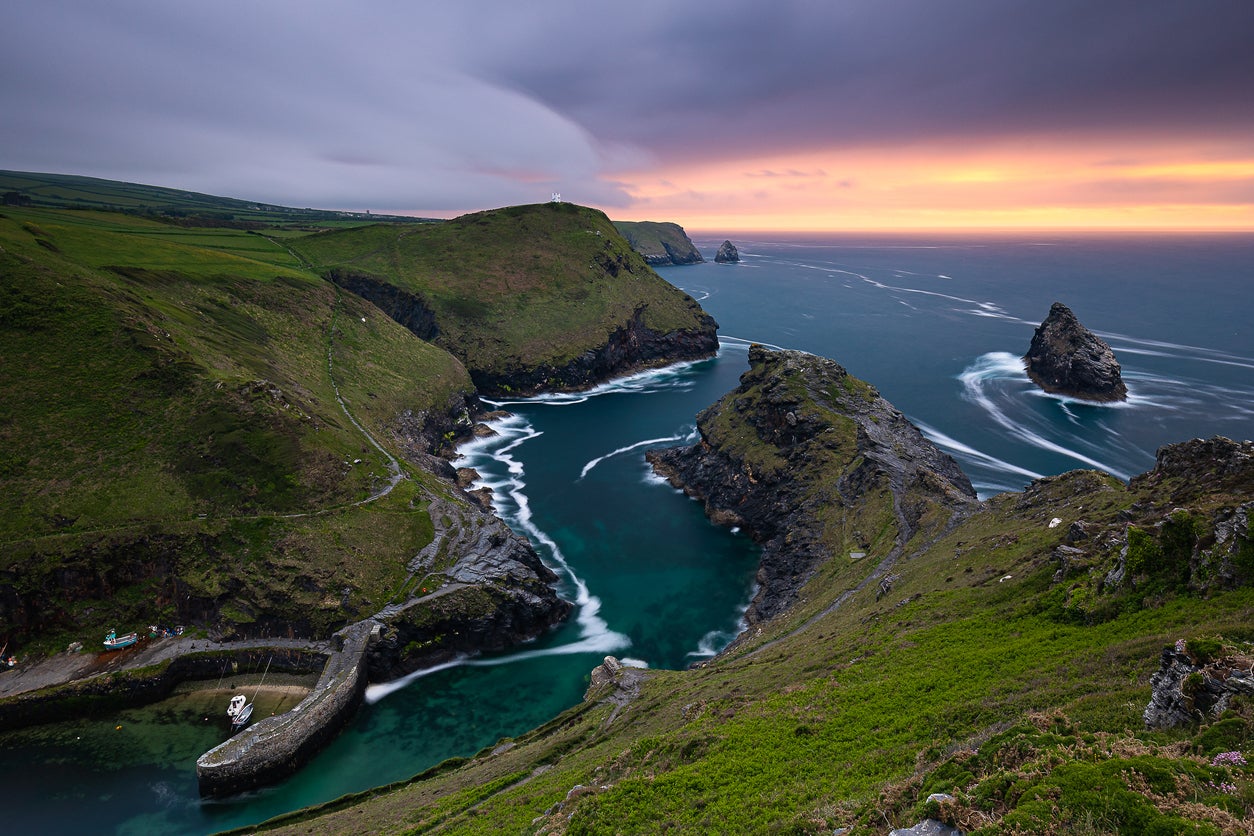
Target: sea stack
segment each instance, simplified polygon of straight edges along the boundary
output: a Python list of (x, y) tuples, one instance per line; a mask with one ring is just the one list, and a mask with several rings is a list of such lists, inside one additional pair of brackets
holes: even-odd
[(736, 263), (740, 261), (738, 250), (729, 240), (725, 240), (720, 246), (713, 260), (717, 263)]
[(1082, 325), (1066, 305), (1055, 301), (1046, 318), (1034, 333), (1028, 353), (1023, 358), (1028, 376), (1046, 392), (1097, 402), (1126, 401), (1127, 389), (1121, 378), (1121, 368), (1109, 345)]

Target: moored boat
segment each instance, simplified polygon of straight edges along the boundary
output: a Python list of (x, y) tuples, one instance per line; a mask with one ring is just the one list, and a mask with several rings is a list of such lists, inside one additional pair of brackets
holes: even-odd
[(121, 636), (117, 636), (116, 630), (111, 630), (106, 637), (103, 643), (106, 650), (114, 650), (128, 647), (135, 644), (138, 640), (138, 634), (134, 632)]

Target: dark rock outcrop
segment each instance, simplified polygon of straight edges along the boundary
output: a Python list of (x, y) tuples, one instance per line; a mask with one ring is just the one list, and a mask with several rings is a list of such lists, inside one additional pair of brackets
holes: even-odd
[(360, 271), (336, 268), (329, 271), (326, 276), (331, 282), (371, 302), (396, 322), (404, 326), (421, 339), (432, 342), (440, 333), (434, 312), (424, 299), (382, 279)]
[[(718, 349), (717, 322), (705, 312), (696, 313), (702, 328), (660, 333), (643, 324), (643, 309), (637, 309), (629, 320), (614, 330), (601, 348), (587, 351), (560, 368), (546, 363), (538, 367), (515, 369), (500, 375), (472, 371), (472, 378), (480, 391), (487, 393), (508, 392), (515, 394), (533, 394), (542, 390), (587, 388), (616, 376), (621, 376), (640, 369), (688, 360), (704, 359), (715, 355)], [(692, 299), (693, 308), (700, 309)]]
[(713, 260), (717, 263), (736, 263), (740, 261), (739, 253), (737, 249), (730, 240), (725, 240), (720, 246)]
[(373, 617), (383, 627), (378, 641), (371, 646), (368, 661), (371, 681), (385, 680), (465, 654), (500, 651), (535, 638), (562, 622), (569, 614), (573, 605), (557, 596), (551, 584), (557, 580), (526, 539), (510, 530), (498, 517), (470, 503), (433, 498), (428, 509), (436, 529), (433, 541), (409, 562), (411, 577), (418, 581), (408, 600), (387, 606)]
[(1203, 661), (1195, 658), (1188, 652), (1187, 645), (1182, 642), (1176, 646), (1163, 648), (1159, 670), (1151, 676), (1152, 695), (1142, 715), (1147, 728), (1170, 728), (1188, 725), (1220, 714), (1227, 709), (1234, 696), (1254, 697), (1254, 679), (1249, 670), (1251, 659), (1243, 657), (1239, 660), (1224, 658)]
[(970, 482), (952, 458), (938, 449), (869, 385), (852, 377), (834, 361), (795, 351), (769, 351), (755, 344), (749, 352), (750, 369), (741, 378), (740, 386), (697, 417), (701, 440), (691, 447), (652, 451), (647, 456), (657, 472), (705, 504), (708, 515), (717, 522), (741, 527), (763, 546), (756, 594), (747, 616), (752, 623), (782, 614), (821, 564), (854, 550), (875, 554), (886, 568), (920, 529), (944, 523), (979, 506)]
[(1028, 353), (1023, 358), (1028, 376), (1046, 392), (1098, 402), (1126, 401), (1127, 389), (1121, 378), (1121, 368), (1108, 344), (1084, 327), (1066, 305), (1055, 301), (1047, 317), (1035, 331)]

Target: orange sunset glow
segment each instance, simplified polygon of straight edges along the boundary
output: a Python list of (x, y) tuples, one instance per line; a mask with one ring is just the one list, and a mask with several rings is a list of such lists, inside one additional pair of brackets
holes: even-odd
[(670, 218), (690, 228), (733, 231), (1050, 228), (1067, 229), (1131, 229), (1254, 230), (1254, 157), (1236, 155), (1223, 148), (1144, 145), (1133, 150), (1119, 143), (1066, 147), (1037, 147), (1025, 140), (1017, 147), (864, 149), (726, 161), (677, 170), (628, 173), (621, 176), (636, 203), (634, 217)]

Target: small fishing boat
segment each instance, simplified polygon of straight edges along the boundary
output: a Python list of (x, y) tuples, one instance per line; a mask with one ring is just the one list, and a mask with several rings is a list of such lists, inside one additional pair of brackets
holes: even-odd
[[(228, 706), (227, 714), (231, 719), (231, 730), (233, 734), (243, 728), (249, 721), (254, 708), (253, 702), (248, 701), (247, 697), (243, 694), (233, 696)], [(273, 656), (267, 662), (265, 670), (254, 694), (253, 700), (254, 702), (268, 672)]]
[(249, 721), (253, 712), (253, 704), (246, 702), (244, 695), (236, 695), (232, 700), (227, 714), (231, 717), (232, 732), (237, 731), (245, 726)]
[(106, 650), (116, 650), (134, 645), (138, 640), (138, 634), (134, 632), (118, 637), (115, 630), (111, 630), (106, 637), (103, 643)]
[(245, 695), (241, 694), (237, 694), (231, 699), (226, 712), (228, 717), (234, 718), (241, 712), (247, 703), (247, 699)]

